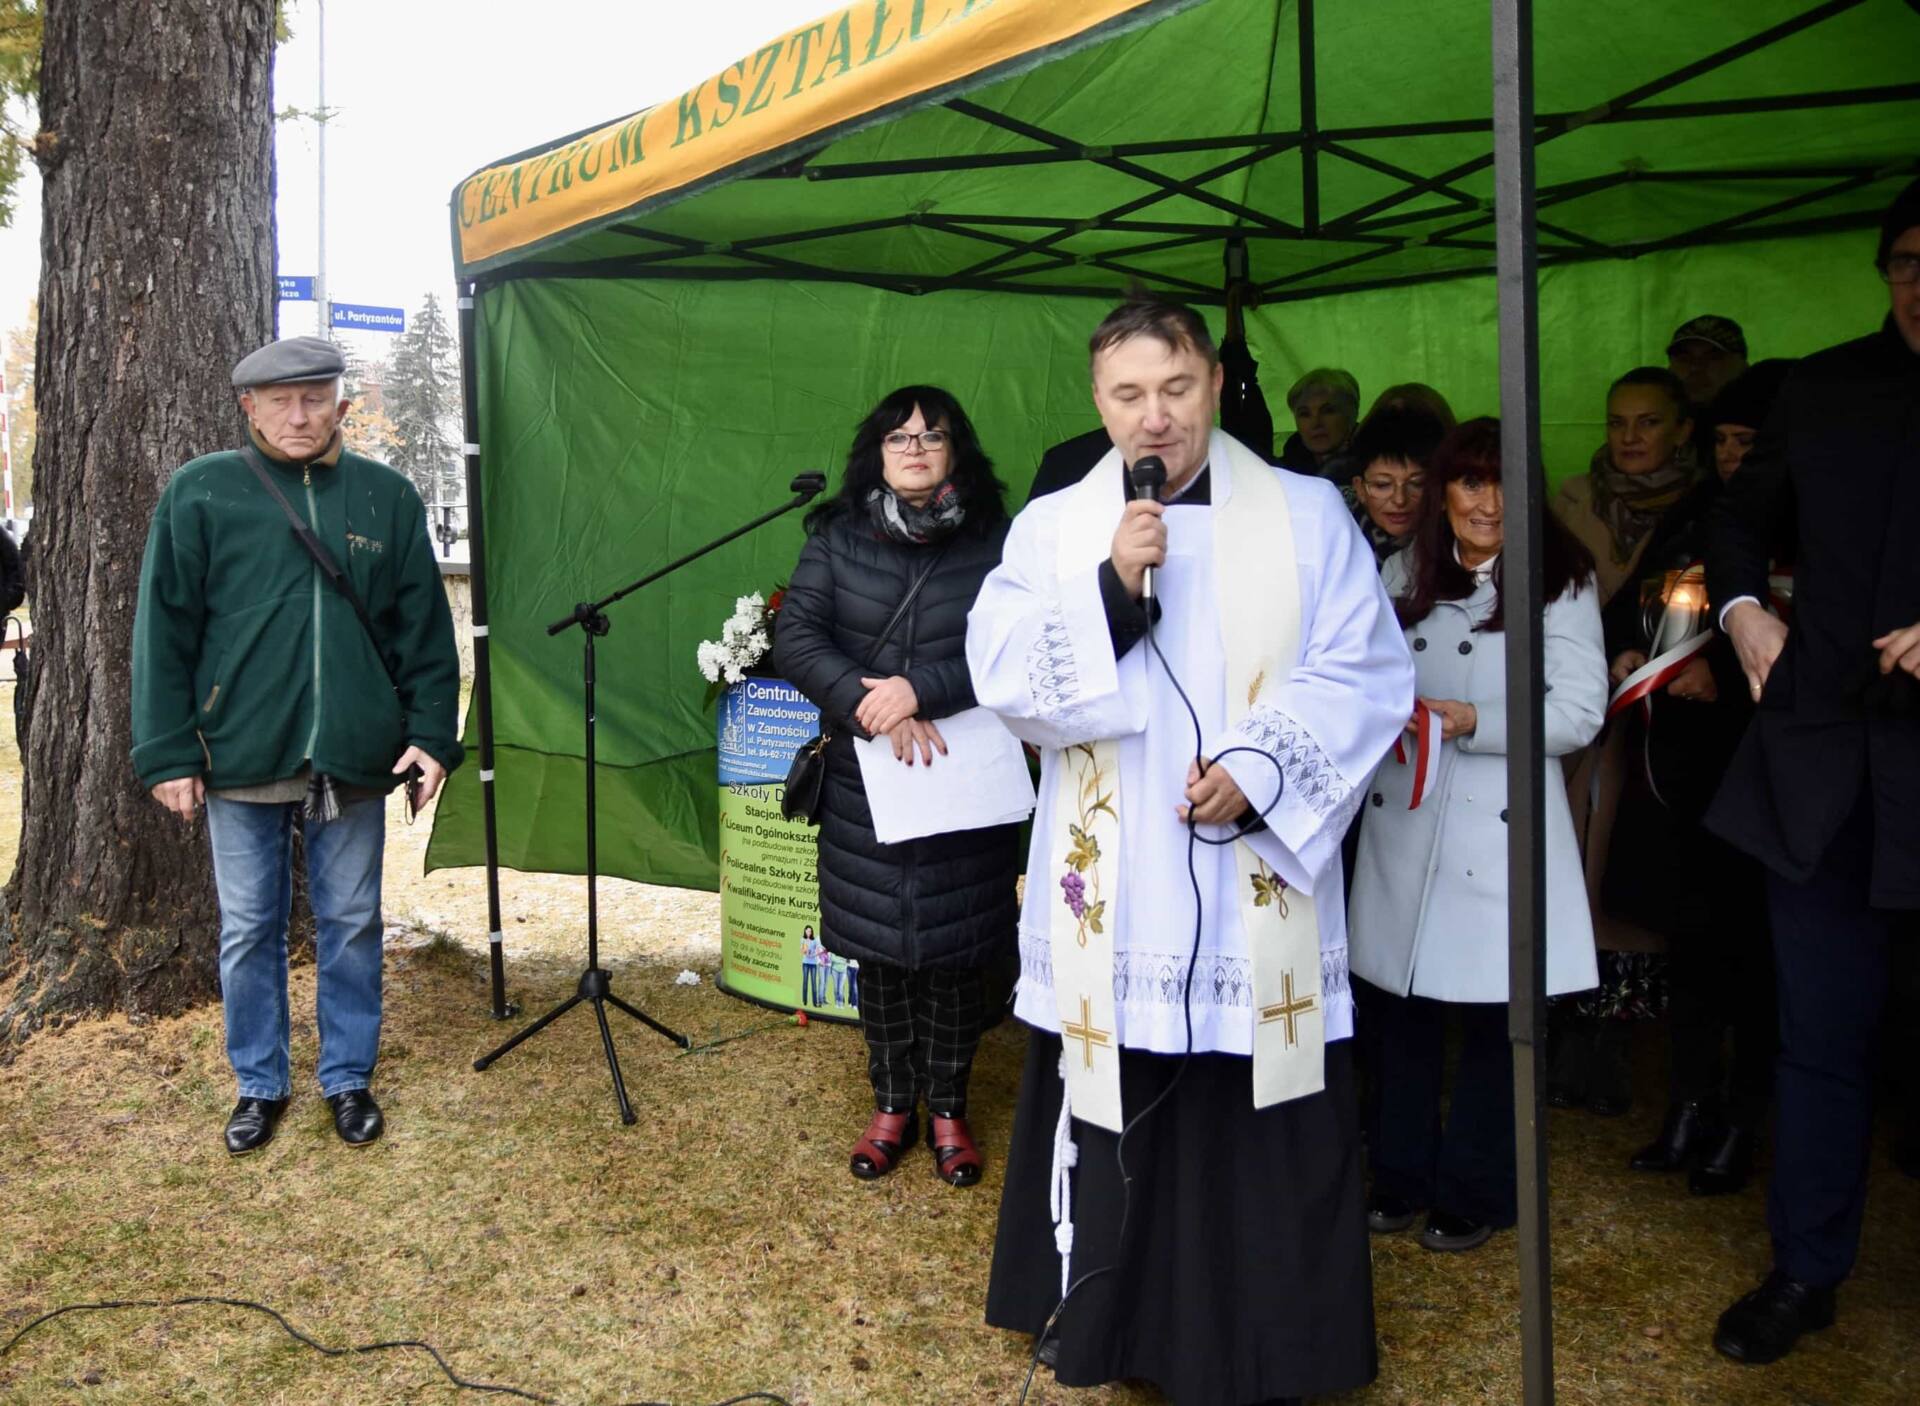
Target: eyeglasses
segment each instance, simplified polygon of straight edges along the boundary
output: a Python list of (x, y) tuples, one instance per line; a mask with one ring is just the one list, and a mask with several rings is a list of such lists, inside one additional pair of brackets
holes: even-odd
[(1371, 497), (1383, 499), (1405, 498), (1409, 500), (1420, 498), (1424, 492), (1424, 480), (1417, 477), (1405, 480), (1379, 479), (1362, 479), (1363, 490)]
[(882, 442), (886, 449), (895, 453), (906, 453), (910, 447), (936, 452), (947, 447), (950, 437), (946, 431), (928, 430), (917, 434), (901, 431), (892, 432), (885, 435)]
[(1888, 258), (1881, 270), (1883, 279), (1890, 284), (1909, 284), (1920, 280), (1920, 255), (1906, 254), (1898, 254)]

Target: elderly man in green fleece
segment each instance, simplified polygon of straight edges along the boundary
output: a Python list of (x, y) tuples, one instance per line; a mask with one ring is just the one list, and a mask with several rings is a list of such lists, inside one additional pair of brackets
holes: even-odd
[(194, 459), (176, 472), (159, 500), (146, 545), (133, 643), (133, 761), (143, 786), (186, 824), (205, 806), (221, 914), (220, 963), (227, 1046), (240, 1097), (224, 1131), (227, 1150), (239, 1157), (268, 1144), (291, 1093), (287, 960), (292, 827), (303, 823), (311, 905), (316, 919), (318, 1080), (341, 1140), (358, 1148), (381, 1136), (383, 1116), (369, 1089), (379, 1047), (383, 961), (380, 899), (386, 794), (406, 779), (423, 805), (464, 755), (456, 734), (459, 670), (450, 612), (431, 548), (422, 501), (404, 475), (342, 448), (342, 353), (317, 337), (275, 341), (242, 359), (231, 376), (251, 428), (246, 446)]

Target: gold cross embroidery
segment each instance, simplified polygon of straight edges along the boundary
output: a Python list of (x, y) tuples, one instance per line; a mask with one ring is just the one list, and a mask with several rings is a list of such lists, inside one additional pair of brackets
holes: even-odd
[(1294, 973), (1290, 968), (1283, 976), (1283, 1001), (1277, 1004), (1265, 1006), (1260, 1009), (1260, 1021), (1265, 1024), (1279, 1019), (1285, 1022), (1286, 1047), (1291, 1048), (1297, 1044), (1297, 1033), (1296, 1022), (1298, 1017), (1316, 1009), (1315, 997), (1303, 996), (1296, 1000), (1294, 992)]
[(1081, 1041), (1083, 1048), (1084, 1067), (1089, 1070), (1093, 1067), (1092, 1050), (1095, 1045), (1105, 1047), (1110, 1044), (1110, 1033), (1096, 1028), (1091, 1022), (1090, 999), (1083, 996), (1080, 1000), (1080, 1019), (1078, 1024), (1069, 1021), (1062, 1024), (1063, 1038)]

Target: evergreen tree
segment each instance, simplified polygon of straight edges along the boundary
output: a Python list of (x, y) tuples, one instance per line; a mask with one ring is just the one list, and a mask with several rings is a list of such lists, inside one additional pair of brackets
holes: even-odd
[(461, 418), (460, 386), (456, 344), (437, 297), (430, 293), (395, 346), (384, 388), (384, 410), (396, 441), (392, 465), (408, 475), (429, 507), (462, 501), (459, 429)]

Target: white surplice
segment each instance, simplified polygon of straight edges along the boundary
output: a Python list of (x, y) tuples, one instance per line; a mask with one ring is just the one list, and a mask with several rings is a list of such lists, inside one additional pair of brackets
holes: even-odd
[[(1413, 705), (1413, 666), (1369, 548), (1333, 485), (1265, 466), (1216, 429), (1210, 451), (1210, 504), (1167, 506), (1168, 560), (1155, 577), (1163, 612), (1154, 637), (1198, 713), (1205, 756), (1250, 745), (1274, 760), (1238, 752), (1221, 762), (1257, 810), (1273, 801), (1276, 769), (1287, 783), (1250, 846), (1292, 889), (1318, 897), (1325, 1039), (1351, 1035), (1340, 843), (1374, 767), (1403, 727)], [(1001, 565), (987, 578), (969, 618), (968, 655), (977, 699), (1042, 751), (1043, 767), (1020, 933), (1022, 968), (1015, 1014), (1037, 1029), (1060, 1031), (1052, 974), (1052, 906), (1065, 900), (1051, 872), (1063, 747), (1106, 739), (1117, 742), (1122, 813), (1113, 953), (1114, 1039), (1119, 1046), (1172, 1054), (1187, 1048), (1183, 986), (1196, 923), (1187, 865), (1187, 832), (1177, 816), (1195, 746), (1194, 726), (1166, 670), (1142, 640), (1116, 661), (1095, 568), (1063, 576), (1058, 566), (1062, 516), (1095, 501), (1070, 488), (1031, 503), (1014, 522)], [(1233, 460), (1243, 472), (1273, 473), (1285, 490), (1299, 581), (1300, 638), (1286, 679), (1267, 683), (1237, 727), (1227, 727), (1226, 664), (1212, 555), (1214, 516), (1232, 510)], [(1252, 1054), (1256, 1004), (1232, 847), (1201, 845), (1193, 853), (1204, 909), (1191, 1005), (1194, 1051)], [(1091, 470), (1088, 479), (1110, 484), (1115, 520), (1124, 497), (1122, 460), (1115, 450)], [(1261, 601), (1226, 602), (1234, 612), (1261, 610)]]

